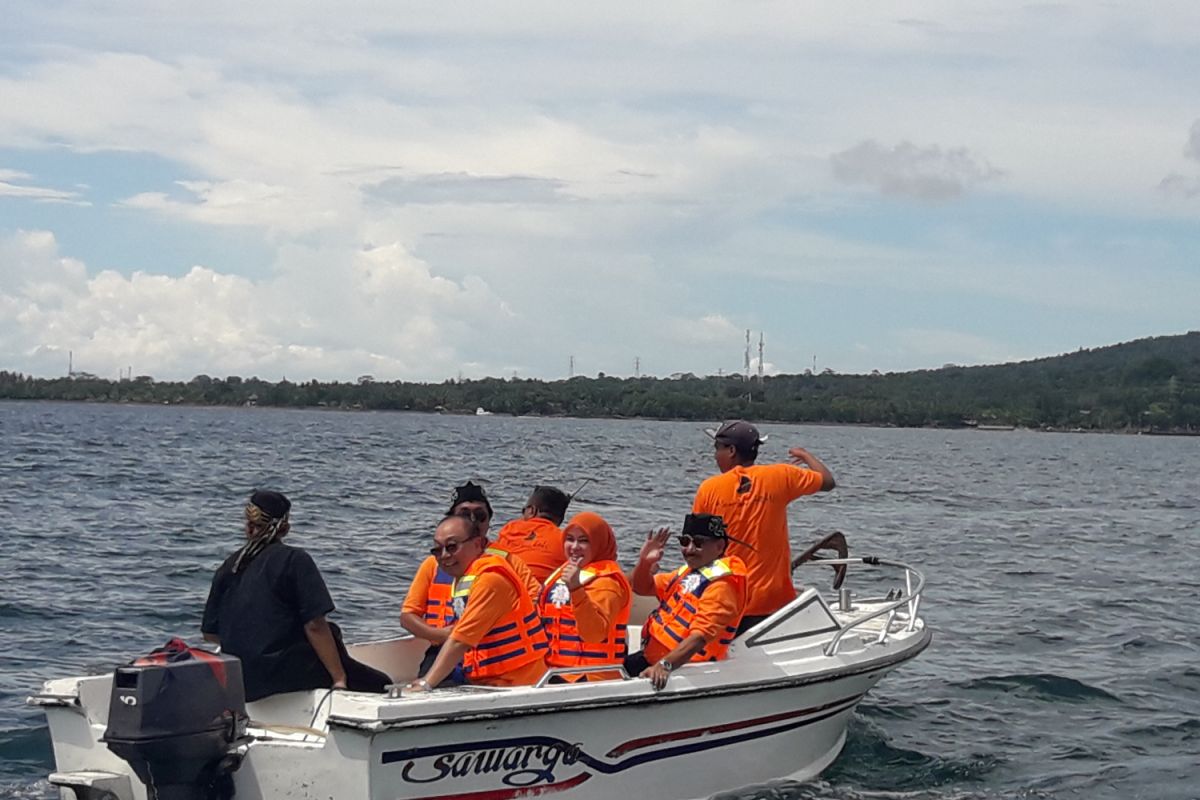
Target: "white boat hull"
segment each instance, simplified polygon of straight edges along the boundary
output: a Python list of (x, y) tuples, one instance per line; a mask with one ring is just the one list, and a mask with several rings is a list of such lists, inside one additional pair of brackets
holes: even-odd
[[(785, 609), (737, 640), (726, 661), (688, 665), (674, 673), (661, 693), (641, 679), (506, 689), (470, 687), (399, 697), (318, 691), (281, 695), (248, 705), (253, 737), (242, 745), (243, 761), (233, 776), (237, 800), (384, 800), (450, 798), (493, 800), (544, 795), (582, 800), (651, 796), (684, 800), (783, 779), (802, 781), (814, 777), (838, 757), (854, 707), (889, 670), (919, 654), (931, 638), (918, 619), (877, 618), (845, 636), (849, 614), (834, 612), (810, 589)], [(31, 702), (44, 707), (50, 722), (60, 785), (71, 788), (106, 775), (108, 798), (144, 800), (147, 790), (101, 741), (107, 718), (109, 676), (51, 681)], [(425, 645), (403, 638), (359, 648), (356, 655), (400, 678), (413, 667)], [(827, 654), (833, 635), (844, 632), (834, 655)], [(77, 789), (63, 788), (63, 798), (75, 798)], [(873, 607), (863, 605), (856, 613), (864, 617)]]

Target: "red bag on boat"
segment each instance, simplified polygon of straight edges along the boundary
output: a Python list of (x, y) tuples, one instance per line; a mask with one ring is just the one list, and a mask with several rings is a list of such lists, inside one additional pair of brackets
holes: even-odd
[(219, 684), (224, 688), (227, 684), (227, 676), (225, 666), (221, 658), (212, 652), (200, 648), (190, 647), (182, 638), (174, 637), (163, 646), (152, 650), (150, 654), (137, 658), (132, 662), (132, 666), (148, 666), (192, 660), (198, 660), (207, 663), (212, 670)]

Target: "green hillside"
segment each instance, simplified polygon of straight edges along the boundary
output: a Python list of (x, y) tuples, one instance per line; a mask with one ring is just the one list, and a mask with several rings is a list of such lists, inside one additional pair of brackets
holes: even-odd
[(711, 420), (740, 417), (762, 420), (909, 426), (1008, 425), (1043, 429), (1200, 433), (1200, 331), (1181, 335), (1157, 337), (1020, 363), (868, 375), (816, 374), (770, 376), (760, 383), (733, 376), (650, 378), (580, 377), (557, 381), (494, 378), (436, 383), (377, 382), (365, 376), (354, 382), (267, 383), (256, 378), (198, 376), (187, 382), (159, 382), (147, 376), (112, 382), (86, 375), (39, 380), (11, 372), (0, 372), (0, 398), (51, 400), (386, 409), (470, 413), (479, 406), (495, 413), (549, 415), (638, 417)]

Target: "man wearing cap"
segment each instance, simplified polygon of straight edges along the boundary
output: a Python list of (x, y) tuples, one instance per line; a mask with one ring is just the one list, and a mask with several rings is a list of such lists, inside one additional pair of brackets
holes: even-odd
[(219, 644), (223, 651), (241, 658), (246, 701), (253, 701), (272, 694), (318, 688), (336, 688), (367, 692), (382, 692), (391, 679), (387, 675), (350, 658), (337, 626), (325, 618), (335, 608), (326, 586), (312, 558), (304, 550), (282, 543), (290, 528), (290, 500), (279, 491), (255, 491), (244, 508), (246, 543), (216, 570), (204, 611), (201, 629), (205, 640)]
[(685, 565), (672, 572), (654, 573), (670, 534), (669, 528), (661, 528), (648, 534), (632, 577), (632, 587), (637, 594), (657, 597), (661, 604), (647, 619), (642, 629), (642, 650), (626, 657), (624, 664), (627, 674), (649, 678), (656, 689), (663, 689), (671, 672), (688, 662), (715, 661), (724, 658), (733, 639), (746, 602), (746, 567), (738, 557), (725, 554), (732, 541), (720, 517), (707, 514), (688, 514), (685, 519), (679, 541)]
[[(440, 568), (436, 557), (429, 556), (420, 565), (403, 602), (400, 618), (401, 626), (414, 636), (429, 641), (432, 645), (426, 652), (418, 674), (426, 672), (436, 659), (441, 647), (449, 637), (454, 622), (453, 613), (450, 605), (454, 587), (454, 578)], [(492, 515), (492, 508), (483, 487), (471, 481), (454, 488), (446, 517), (462, 517), (472, 524), (477, 535), (483, 537), (486, 552), (506, 559), (520, 578), (528, 595), (536, 601), (542, 586), (519, 557), (491, 545), (487, 537)], [(450, 682), (462, 682), (460, 673), (454, 672), (450, 678)]]
[(565, 517), (571, 497), (559, 489), (549, 486), (536, 486), (531, 494), (523, 510), (522, 518), (508, 523), (499, 530), (496, 546), (505, 552), (514, 553), (523, 560), (539, 583), (543, 583), (562, 564), (563, 550), (563, 533), (560, 527)]
[(725, 422), (719, 429), (705, 431), (714, 439), (716, 463), (721, 473), (702, 481), (694, 499), (693, 512), (722, 516), (732, 538), (728, 552), (745, 561), (748, 574), (746, 608), (738, 633), (745, 631), (797, 597), (791, 575), (791, 555), (787, 522), (787, 504), (802, 496), (832, 490), (835, 485), (834, 475), (823, 463), (804, 448), (796, 447), (788, 451), (793, 463), (756, 465), (759, 445), (766, 440), (752, 424), (742, 420)]

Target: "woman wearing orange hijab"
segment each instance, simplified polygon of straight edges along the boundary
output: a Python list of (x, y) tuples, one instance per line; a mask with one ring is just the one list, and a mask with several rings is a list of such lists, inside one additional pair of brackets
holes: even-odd
[[(539, 598), (539, 608), (550, 644), (547, 664), (552, 667), (579, 667), (619, 664), (626, 654), (626, 629), (632, 601), (631, 585), (616, 560), (617, 552), (613, 530), (603, 518), (592, 512), (581, 512), (568, 521), (563, 533), (565, 562), (547, 578)], [(617, 673), (601, 671), (597, 673), (579, 673), (563, 676), (567, 681), (594, 680), (616, 677)]]

